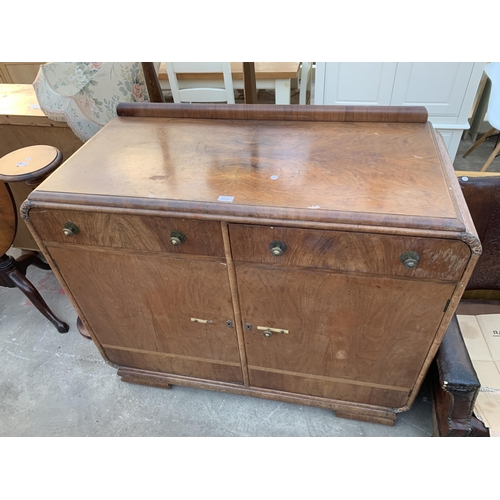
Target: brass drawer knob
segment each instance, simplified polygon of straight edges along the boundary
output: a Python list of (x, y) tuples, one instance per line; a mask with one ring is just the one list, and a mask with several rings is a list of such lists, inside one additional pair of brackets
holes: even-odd
[(272, 255), (276, 256), (277, 257), (282, 256), (286, 249), (286, 246), (284, 242), (277, 240), (275, 240), (270, 243), (270, 248)]
[(71, 237), (79, 233), (80, 231), (78, 227), (74, 223), (70, 222), (66, 222), (64, 225), (63, 230), (63, 234), (67, 237)]
[(405, 268), (410, 269), (415, 269), (418, 265), (420, 258), (418, 254), (418, 253), (411, 251), (407, 251), (402, 254), (400, 258), (402, 263), (404, 264)]
[(172, 231), (170, 235), (170, 241), (172, 245), (177, 246), (185, 242), (186, 241), (186, 237), (182, 232), (178, 231)]

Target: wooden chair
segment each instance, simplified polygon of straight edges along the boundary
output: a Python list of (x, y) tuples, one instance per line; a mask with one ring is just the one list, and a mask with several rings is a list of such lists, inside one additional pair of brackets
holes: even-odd
[(70, 327), (55, 316), (34, 286), (26, 277), (27, 268), (31, 265), (46, 270), (50, 270), (50, 266), (44, 262), (34, 253), (30, 252), (16, 259), (5, 254), (11, 246), (15, 236), (18, 220), (16, 207), (13, 196), (6, 182), (20, 181), (31, 182), (40, 181), (53, 170), (58, 167), (62, 160), (62, 155), (57, 149), (50, 146), (33, 146), (15, 151), (5, 156), (0, 159), (0, 286), (11, 288), (17, 287), (33, 304), (57, 329), (61, 333), (67, 333)]
[[(473, 272), (457, 310), (455, 314), (500, 314), (500, 247), (498, 243), (500, 236), (500, 173), (457, 172), (459, 182), (483, 247), (483, 252)], [(455, 316), (452, 320), (437, 354), (432, 375), (433, 397), (435, 424), (435, 436), (474, 436), (481, 437), (489, 435), (489, 431), (474, 415), (474, 404), (481, 386), (465, 345), (458, 321)]]
[[(489, 122), (493, 127), (481, 137), (463, 156), (465, 158), (486, 140), (500, 130), (500, 63), (491, 63), (486, 66), (484, 70), (491, 83), (491, 87), (487, 110)], [(500, 152), (500, 140), (497, 139), (497, 141), (493, 151), (482, 167), (481, 172), (485, 172), (489, 167), (495, 158)]]
[[(175, 103), (204, 103), (211, 102), (235, 104), (234, 93), (230, 63), (226, 62), (167, 62), (165, 63), (173, 98)], [(179, 80), (176, 73), (188, 73), (193, 74), (193, 80), (196, 80), (196, 74), (205, 73), (222, 73), (224, 82), (224, 88), (217, 87), (203, 86), (194, 87), (185, 85), (186, 80)]]

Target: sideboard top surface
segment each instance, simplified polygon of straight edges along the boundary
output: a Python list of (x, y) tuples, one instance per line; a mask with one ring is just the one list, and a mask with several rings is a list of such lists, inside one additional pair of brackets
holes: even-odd
[(90, 140), (29, 196), (34, 201), (61, 201), (78, 204), (98, 204), (99, 200), (130, 207), (175, 210), (179, 209), (221, 215), (233, 212), (248, 217), (263, 216), (311, 220), (334, 221), (340, 213), (364, 213), (386, 221), (392, 217), (407, 218), (421, 221), (442, 220), (444, 229), (455, 230), (463, 228), (445, 177), (443, 160), (434, 139), (430, 123), (327, 122), (264, 121), (117, 117)]

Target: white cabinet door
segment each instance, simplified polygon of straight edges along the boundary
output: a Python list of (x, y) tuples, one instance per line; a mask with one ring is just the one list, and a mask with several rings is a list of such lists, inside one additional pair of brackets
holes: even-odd
[(452, 123), (457, 120), (449, 120), (459, 116), (470, 78), (475, 63), (465, 63), (453, 62), (449, 63), (437, 62), (430, 63), (398, 63), (391, 104), (396, 106), (409, 105), (422, 105), (426, 107), (430, 118), (436, 116), (437, 120), (432, 119), (432, 123), (443, 122)]
[[(331, 63), (324, 63), (322, 70), (317, 75), (323, 74), (324, 81), (316, 83), (316, 92), (321, 101), (316, 104), (341, 105), (390, 105), (397, 63), (379, 63), (375, 62), (363, 63)], [(322, 89), (319, 93), (318, 85), (322, 85)]]

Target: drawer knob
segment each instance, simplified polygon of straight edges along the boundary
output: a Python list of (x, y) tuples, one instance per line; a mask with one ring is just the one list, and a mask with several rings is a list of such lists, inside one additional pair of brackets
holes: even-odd
[(178, 246), (186, 241), (186, 237), (182, 232), (178, 231), (172, 231), (170, 235), (170, 241), (174, 246)]
[(402, 254), (400, 258), (402, 263), (404, 264), (405, 268), (410, 269), (415, 269), (417, 266), (420, 259), (418, 253), (411, 251), (407, 251)]
[(273, 334), (273, 332), (269, 329), (265, 329), (263, 333), (264, 337), (268, 338), (272, 336)]
[(64, 225), (63, 230), (63, 234), (67, 237), (71, 237), (79, 233), (80, 231), (78, 227), (74, 223), (70, 222), (66, 222)]
[(270, 248), (272, 255), (276, 256), (277, 257), (282, 256), (286, 249), (286, 244), (281, 241), (277, 240), (275, 240), (270, 243)]

